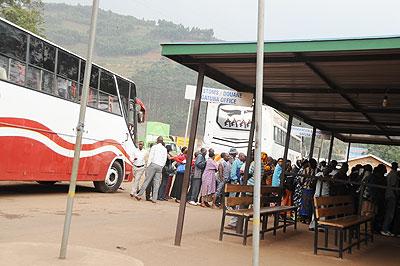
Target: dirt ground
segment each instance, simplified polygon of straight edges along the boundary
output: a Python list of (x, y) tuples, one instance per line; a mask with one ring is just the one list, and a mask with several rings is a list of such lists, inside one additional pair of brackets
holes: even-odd
[[(126, 189), (113, 194), (96, 193), (89, 183), (83, 183), (77, 190), (69, 244), (75, 246), (80, 246), (112, 252), (118, 252), (142, 261), (146, 265), (163, 265), (167, 266), (190, 265), (251, 265), (252, 248), (250, 237), (248, 246), (242, 246), (240, 238), (225, 236), (222, 242), (218, 241), (218, 235), (221, 211), (187, 205), (187, 209), (182, 247), (174, 247), (173, 242), (179, 205), (171, 201), (154, 204), (144, 201), (139, 202), (129, 197), (129, 183), (122, 185)], [(59, 244), (61, 240), (66, 200), (67, 184), (58, 184), (52, 187), (41, 186), (34, 183), (4, 183), (0, 184), (0, 244), (24, 242)], [(276, 237), (269, 232), (261, 242), (260, 253), (260, 265), (322, 265), (400, 265), (400, 239), (377, 236), (375, 243), (366, 247), (363, 244), (361, 250), (354, 250), (352, 254), (345, 254), (343, 260), (336, 258), (336, 254), (322, 252), (317, 256), (312, 255), (313, 236), (303, 224), (295, 232), (291, 226), (286, 234), (279, 230)]]

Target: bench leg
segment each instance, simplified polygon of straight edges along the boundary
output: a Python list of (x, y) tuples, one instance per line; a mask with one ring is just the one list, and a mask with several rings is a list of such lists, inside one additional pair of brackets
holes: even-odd
[(225, 216), (225, 211), (223, 211), (222, 217), (220, 230), (219, 241), (222, 241), (224, 232), (224, 228), (225, 220), (226, 214)]
[(344, 230), (340, 229), (339, 234), (339, 258), (341, 258), (342, 260), (343, 256), (343, 248), (344, 236), (343, 231)]
[(262, 219), (262, 226), (261, 239), (263, 240), (265, 239), (264, 234), (265, 236), (265, 232), (267, 228), (268, 219), (268, 215), (264, 215)]
[(294, 223), (294, 229), (297, 230), (297, 210), (294, 211), (294, 218), (295, 216), (294, 220), (295, 218)]
[(324, 230), (325, 230), (324, 235), (325, 233), (325, 248), (329, 247), (328, 246), (328, 240), (329, 232), (327, 227), (325, 227)]
[(361, 238), (361, 232), (360, 234), (361, 229), (361, 225), (358, 225), (357, 228), (357, 249), (360, 250)]
[(274, 222), (273, 235), (276, 236), (276, 228), (279, 223), (278, 216), (278, 214), (276, 213), (274, 213)]
[(318, 245), (318, 234), (319, 230), (317, 229), (319, 229), (317, 224), (316, 223), (314, 230), (314, 255), (317, 255)]
[(236, 229), (236, 233), (241, 234), (243, 233), (243, 228), (244, 218), (242, 217), (238, 217), (237, 222)]
[(365, 230), (364, 235), (365, 239), (364, 241), (366, 246), (368, 246), (368, 237), (369, 239), (368, 232), (368, 222), (367, 222), (363, 225), (365, 225)]
[(349, 246), (348, 253), (351, 254), (352, 252), (352, 241), (353, 231), (352, 229), (354, 228), (350, 228), (349, 231)]
[(283, 232), (286, 233), (287, 219), (287, 214), (285, 211), (284, 215), (283, 219), (284, 217), (284, 223)]
[[(347, 242), (347, 230), (344, 230), (344, 242)], [(350, 231), (349, 232), (350, 234)]]
[(243, 239), (243, 245), (246, 245), (247, 243), (248, 228), (248, 224), (249, 220), (248, 218), (244, 218), (244, 224)]
[(371, 237), (371, 243), (375, 242), (374, 241), (374, 233), (373, 226), (373, 222), (371, 219), (370, 223), (370, 227)]
[(335, 229), (335, 246), (339, 245), (338, 244), (338, 231), (339, 230)]

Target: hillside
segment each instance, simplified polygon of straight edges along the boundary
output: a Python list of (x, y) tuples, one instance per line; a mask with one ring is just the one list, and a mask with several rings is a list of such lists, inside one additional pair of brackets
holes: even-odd
[[(184, 100), (184, 90), (186, 84), (195, 84), (196, 76), (194, 72), (160, 56), (160, 43), (182, 41), (215, 41), (213, 30), (209, 29), (190, 28), (163, 20), (155, 21), (139, 19), (134, 17), (117, 14), (110, 11), (100, 10), (98, 18), (97, 33), (95, 48), (95, 62), (107, 68), (132, 79), (136, 83), (138, 95), (146, 104), (148, 111), (148, 120), (160, 121), (171, 124), (171, 133), (177, 135), (184, 135), (185, 126), (188, 107), (188, 101)], [(44, 11), (46, 38), (80, 55), (85, 55), (91, 14), (91, 7), (78, 5), (74, 6), (63, 4), (45, 4)], [(214, 82), (207, 80), (204, 86), (218, 86)]]

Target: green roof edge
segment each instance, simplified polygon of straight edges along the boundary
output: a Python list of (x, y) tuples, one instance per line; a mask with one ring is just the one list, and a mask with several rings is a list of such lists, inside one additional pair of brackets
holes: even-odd
[[(348, 39), (326, 40), (291, 41), (279, 42), (265, 42), (265, 51), (269, 53), (288, 52), (318, 52), (341, 51), (369, 50), (390, 49), (400, 49), (400, 37), (396, 36), (396, 37), (375, 38), (359, 39)], [(169, 43), (161, 44), (162, 48), (161, 54), (164, 56), (183, 55), (198, 54), (196, 55), (207, 54), (252, 54), (256, 53), (256, 42), (208, 42), (195, 43)]]

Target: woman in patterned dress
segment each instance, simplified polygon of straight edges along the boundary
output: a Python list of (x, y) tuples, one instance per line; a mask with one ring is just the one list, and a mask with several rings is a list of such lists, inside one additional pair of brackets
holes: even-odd
[(218, 164), (216, 163), (214, 159), (215, 155), (213, 151), (209, 151), (209, 158), (207, 159), (206, 166), (204, 172), (202, 176), (202, 181), (200, 194), (201, 196), (201, 207), (206, 207), (206, 198), (212, 197), (213, 207), (215, 207), (215, 203), (216, 197), (215, 198), (216, 188), (216, 173), (218, 170)]

